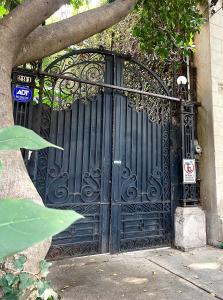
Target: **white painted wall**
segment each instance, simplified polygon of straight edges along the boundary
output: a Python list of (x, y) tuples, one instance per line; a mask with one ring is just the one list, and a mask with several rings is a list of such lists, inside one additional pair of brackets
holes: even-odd
[[(203, 150), (201, 161), (201, 195), (202, 205), (206, 211), (207, 219), (207, 235), (209, 244), (216, 244), (220, 241), (223, 241), (222, 221), (223, 219), (223, 12), (222, 9), (209, 19), (209, 23), (204, 26), (201, 32), (197, 37), (195, 43), (197, 47), (197, 51), (195, 55), (195, 64), (197, 68), (197, 85), (198, 101), (202, 103), (202, 107), (199, 109), (198, 122), (199, 142), (201, 143)], [(219, 2), (219, 7), (223, 4)]]

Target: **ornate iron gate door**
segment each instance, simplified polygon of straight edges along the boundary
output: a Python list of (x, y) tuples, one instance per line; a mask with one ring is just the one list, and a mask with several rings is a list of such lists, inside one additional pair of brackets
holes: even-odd
[[(29, 162), (29, 169), (34, 182), (46, 205), (50, 207), (66, 209), (72, 209), (84, 215), (85, 219), (75, 224), (62, 233), (54, 237), (52, 246), (48, 256), (53, 259), (61, 257), (109, 252), (125, 251), (157, 246), (170, 245), (171, 239), (172, 223), (170, 144), (171, 116), (170, 101), (155, 97), (132, 93), (117, 92), (114, 88), (93, 86), (85, 82), (72, 81), (51, 75), (42, 77), (40, 96), (40, 103), (35, 114), (35, 128), (44, 138), (64, 148), (63, 152), (55, 149), (43, 150), (32, 156)], [(80, 50), (61, 57), (52, 63), (45, 71), (62, 75), (70, 75), (83, 80), (94, 81), (146, 91), (164, 95), (168, 95), (168, 90), (156, 74), (141, 64), (131, 59), (103, 51), (89, 50)]]
[[(72, 209), (83, 215), (85, 219), (73, 225), (62, 233), (54, 237), (52, 246), (47, 256), (54, 259), (61, 257), (104, 253), (109, 251), (109, 243), (111, 184), (112, 132), (112, 92), (103, 92), (85, 85), (78, 85), (62, 80), (56, 80), (52, 78), (44, 79), (43, 102), (45, 97), (51, 100), (51, 108), (47, 108), (44, 104), (41, 114), (40, 129), (41, 135), (52, 142), (63, 147), (63, 152), (53, 149), (39, 151), (39, 163), (44, 157), (45, 171), (44, 166), (38, 163), (36, 185), (48, 207), (67, 209)], [(64, 74), (78, 74), (83, 77), (94, 76), (99, 80), (105, 80), (110, 83), (112, 79), (112, 57), (95, 53), (90, 53), (83, 55), (78, 55), (62, 60), (47, 69), (54, 72), (57, 66)]]
[[(127, 97), (116, 93), (114, 96), (114, 119), (112, 184), (111, 223), (111, 252), (128, 251), (134, 249), (142, 249), (148, 247), (162, 246), (171, 244), (171, 197), (170, 174), (170, 103), (157, 99), (152, 99), (144, 98), (139, 95), (128, 95)], [(138, 86), (143, 90), (147, 89), (156, 91), (163, 94), (165, 90), (163, 86), (149, 74), (141, 66), (119, 58), (116, 62), (116, 77), (117, 85), (126, 86)], [(140, 111), (143, 104), (144, 111)], [(147, 100), (148, 104), (144, 105)]]
[(110, 176), (111, 146), (111, 139), (109, 111), (111, 110), (111, 99), (102, 95), (98, 95), (95, 100), (86, 105), (80, 101), (75, 101), (69, 110), (56, 112), (54, 110), (51, 115), (50, 140), (54, 143), (60, 145), (64, 148), (64, 152), (50, 149), (48, 153), (48, 162), (46, 180), (47, 184), (45, 196), (45, 202), (48, 207), (52, 207), (66, 209), (72, 209), (84, 215), (85, 219), (77, 224), (75, 224), (54, 238), (54, 243), (49, 254), (53, 258), (60, 256), (100, 253), (101, 252), (108, 252), (110, 200), (110, 188), (109, 184)]

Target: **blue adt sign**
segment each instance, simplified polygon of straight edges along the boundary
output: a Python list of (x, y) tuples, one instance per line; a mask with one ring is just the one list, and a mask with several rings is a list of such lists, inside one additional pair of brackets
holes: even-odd
[(31, 99), (32, 101), (33, 93), (32, 89), (26, 86), (16, 86), (13, 90), (13, 94), (14, 100), (18, 102), (22, 102), (25, 103), (30, 101)]

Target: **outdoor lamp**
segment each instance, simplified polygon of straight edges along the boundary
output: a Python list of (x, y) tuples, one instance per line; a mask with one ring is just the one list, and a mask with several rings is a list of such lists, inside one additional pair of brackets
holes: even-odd
[(177, 79), (177, 83), (179, 86), (184, 85), (188, 84), (187, 83), (187, 78), (184, 76), (179, 76)]
[(181, 99), (182, 101), (184, 98), (184, 101), (187, 97), (187, 83), (188, 81), (186, 77), (184, 76), (179, 76), (177, 79), (178, 88), (178, 92)]

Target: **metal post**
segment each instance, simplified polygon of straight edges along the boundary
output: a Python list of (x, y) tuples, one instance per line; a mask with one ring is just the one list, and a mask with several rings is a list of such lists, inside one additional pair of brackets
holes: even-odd
[[(189, 104), (191, 103), (186, 104), (181, 102), (181, 128), (182, 148), (182, 161), (184, 160), (183, 159), (188, 159), (192, 160), (195, 159), (194, 144), (194, 104)], [(184, 183), (183, 180), (183, 175), (182, 178), (182, 194), (181, 205), (185, 207), (190, 206), (195, 206), (198, 204), (198, 200), (196, 196), (196, 183)], [(182, 162), (182, 167), (183, 168), (184, 167)]]
[(187, 165), (186, 163), (190, 161), (194, 163), (191, 168), (191, 169), (195, 168), (194, 169), (196, 173), (195, 160), (195, 139), (194, 132), (195, 127), (194, 104), (191, 100), (190, 89), (190, 79), (189, 64), (187, 59), (187, 72), (188, 80), (187, 85), (180, 84), (179, 88), (181, 102), (180, 100), (181, 125), (181, 138), (182, 148), (181, 152), (182, 158), (182, 197), (179, 203), (184, 207), (193, 206), (197, 206), (198, 202), (196, 190), (196, 177), (192, 182), (189, 177), (188, 182), (185, 178), (189, 173), (187, 175), (187, 166), (189, 171), (190, 169), (189, 162)]

